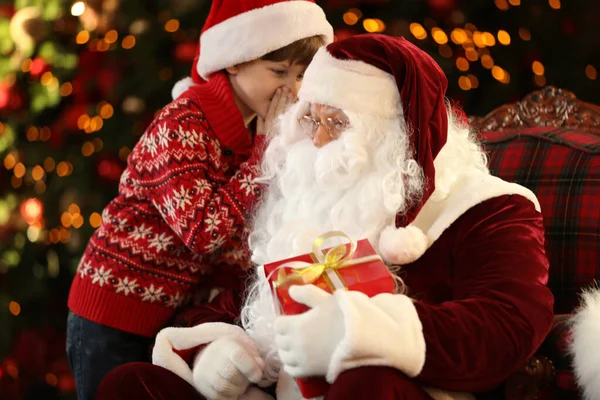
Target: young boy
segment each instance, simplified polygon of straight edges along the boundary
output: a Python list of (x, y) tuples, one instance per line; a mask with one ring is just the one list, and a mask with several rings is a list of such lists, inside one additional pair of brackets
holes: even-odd
[[(149, 345), (153, 337), (182, 305), (215, 287), (224, 288), (238, 285), (250, 260), (244, 253), (244, 224), (249, 211), (261, 196), (260, 188), (253, 183), (261, 157), (263, 139), (278, 113), (294, 101), (305, 69), (317, 49), (333, 40), (333, 31), (320, 7), (308, 0), (214, 0), (201, 35), (199, 56), (195, 62), (192, 77), (176, 87), (179, 97), (163, 109), (141, 138), (128, 159), (128, 165), (121, 178), (118, 195), (104, 210), (102, 224), (92, 237), (82, 258), (70, 292), (67, 349), (80, 400), (92, 399), (100, 381), (108, 371), (126, 362), (148, 359)], [(182, 84), (190, 87), (182, 93)]]

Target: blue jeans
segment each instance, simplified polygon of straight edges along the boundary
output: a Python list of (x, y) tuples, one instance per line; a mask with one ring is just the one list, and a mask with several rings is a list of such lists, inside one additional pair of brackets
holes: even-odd
[(116, 367), (130, 362), (143, 361), (149, 362), (149, 350), (153, 339), (136, 335), (115, 329), (96, 323), (69, 312), (67, 323), (67, 355), (75, 380), (78, 400), (93, 400), (99, 385), (106, 374)]

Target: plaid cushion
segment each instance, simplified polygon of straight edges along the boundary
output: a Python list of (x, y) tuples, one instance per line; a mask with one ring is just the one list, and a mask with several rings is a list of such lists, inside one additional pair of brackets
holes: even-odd
[(546, 231), (546, 249), (550, 264), (549, 286), (555, 297), (555, 314), (570, 314), (578, 303), (578, 293), (581, 288), (587, 286), (595, 279), (600, 279), (600, 136), (588, 132), (549, 127), (481, 133), (481, 140), (488, 153), (491, 173), (505, 180), (523, 185), (535, 193), (540, 202)]

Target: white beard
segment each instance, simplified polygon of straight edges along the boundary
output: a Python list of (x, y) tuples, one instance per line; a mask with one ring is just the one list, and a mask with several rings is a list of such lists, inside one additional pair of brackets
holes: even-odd
[[(280, 120), (280, 134), (271, 141), (265, 153), (262, 169), (264, 180), (269, 185), (262, 204), (258, 208), (249, 240), (253, 262), (260, 265), (310, 252), (315, 237), (332, 230), (343, 231), (355, 241), (366, 238), (376, 247), (380, 233), (387, 226), (393, 224), (397, 213), (406, 210), (411, 203), (419, 199), (422, 182), (421, 170), (413, 159), (409, 159), (408, 136), (403, 119), (384, 120), (365, 115), (347, 113), (351, 127), (340, 138), (319, 149), (313, 146), (312, 141), (300, 129), (297, 120), (306, 110), (306, 104), (296, 104)], [(276, 315), (272, 295), (262, 267), (258, 267), (250, 285), (241, 316), (243, 326), (256, 343), (267, 364), (264, 385), (276, 381), (280, 363), (274, 341), (273, 325)], [(329, 246), (340, 242), (328, 241)]]

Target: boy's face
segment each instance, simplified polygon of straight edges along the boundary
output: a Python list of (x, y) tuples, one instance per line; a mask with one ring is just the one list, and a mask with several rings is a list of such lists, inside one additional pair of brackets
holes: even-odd
[(277, 88), (289, 88), (295, 100), (300, 87), (307, 66), (294, 63), (293, 65), (288, 61), (270, 61), (258, 59), (231, 67), (226, 69), (229, 74), (232, 87), (238, 99), (243, 103), (241, 106), (248, 109), (242, 109), (242, 114), (251, 113), (255, 113), (262, 118), (265, 118), (270, 102), (274, 95)]

